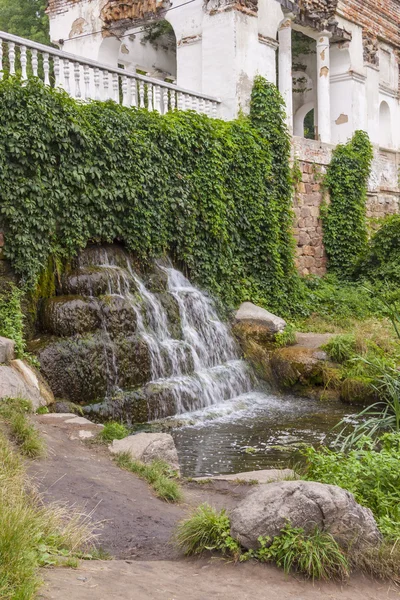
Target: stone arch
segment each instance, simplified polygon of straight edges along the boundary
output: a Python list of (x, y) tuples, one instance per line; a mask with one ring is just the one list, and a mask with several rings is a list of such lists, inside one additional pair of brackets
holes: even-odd
[(97, 60), (102, 63), (115, 67), (117, 67), (118, 63), (118, 59), (121, 45), (121, 41), (116, 37), (111, 35), (104, 38), (101, 43), (99, 47)]
[(388, 148), (392, 146), (392, 137), (391, 116), (390, 107), (386, 101), (382, 101), (380, 105), (379, 114), (379, 143), (381, 147)]
[(308, 102), (300, 107), (296, 113), (294, 119), (294, 135), (300, 137), (304, 137), (304, 121), (306, 116), (310, 111), (315, 110), (315, 102)]

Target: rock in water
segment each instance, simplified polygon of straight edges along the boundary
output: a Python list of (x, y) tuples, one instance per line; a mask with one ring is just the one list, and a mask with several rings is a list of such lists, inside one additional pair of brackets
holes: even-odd
[(150, 463), (154, 460), (162, 460), (166, 462), (175, 470), (179, 472), (179, 461), (177, 452), (173, 438), (170, 434), (162, 433), (140, 433), (135, 435), (129, 436), (121, 440), (114, 440), (109, 450), (114, 454), (128, 452), (134, 459), (139, 460), (145, 463)]
[(381, 540), (381, 535), (378, 529), (371, 510), (358, 505), (351, 493), (339, 487), (316, 482), (300, 481), (287, 481), (274, 483), (261, 486), (247, 496), (231, 513), (231, 535), (238, 540), (245, 548), (256, 549), (260, 546), (258, 540), (259, 536), (272, 538), (277, 537), (288, 522), (295, 528), (302, 528), (309, 533), (316, 527), (323, 531), (328, 531), (343, 548), (351, 547), (359, 548), (378, 544)]
[(261, 326), (271, 334), (275, 334), (284, 330), (286, 326), (286, 322), (281, 318), (271, 313), (264, 309), (249, 302), (244, 302), (236, 312), (235, 319), (237, 323), (246, 323)]

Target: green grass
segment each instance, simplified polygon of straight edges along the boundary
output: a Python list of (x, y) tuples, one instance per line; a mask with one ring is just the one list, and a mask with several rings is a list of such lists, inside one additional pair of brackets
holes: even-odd
[(229, 518), (225, 510), (218, 511), (206, 503), (196, 508), (190, 517), (182, 521), (178, 526), (175, 535), (175, 541), (179, 549), (187, 556), (195, 555), (199, 555), (205, 552), (213, 550), (219, 551), (225, 554), (240, 554), (240, 546), (230, 535), (230, 523)]
[(77, 513), (57, 505), (44, 505), (41, 499), (27, 481), (22, 460), (4, 435), (0, 432), (0, 599), (5, 600), (33, 600), (41, 584), (39, 573), (40, 566), (68, 563), (72, 564), (75, 552), (84, 551), (93, 539), (92, 531), (87, 520)]
[(45, 446), (44, 442), (35, 426), (29, 420), (28, 414), (32, 412), (32, 407), (29, 401), (19, 398), (7, 398), (0, 401), (0, 420), (3, 419), (7, 425), (12, 438), (19, 447), (21, 453), (30, 458), (37, 458), (43, 455), (45, 450)]
[(242, 559), (254, 558), (262, 562), (273, 562), (287, 573), (291, 571), (299, 572), (307, 578), (314, 580), (346, 580), (350, 574), (350, 567), (348, 559), (343, 551), (330, 533), (324, 532), (316, 528), (311, 532), (306, 534), (303, 528), (293, 528), (288, 524), (272, 541), (268, 538), (259, 538), (260, 548), (255, 551), (251, 551), (243, 555)]
[(103, 443), (109, 443), (115, 440), (119, 440), (127, 437), (130, 433), (129, 429), (124, 425), (117, 422), (109, 422), (104, 425), (104, 427), (97, 437), (97, 440)]
[(147, 481), (152, 487), (159, 498), (167, 502), (175, 503), (181, 501), (183, 497), (181, 489), (177, 481), (173, 480), (174, 472), (166, 462), (159, 460), (155, 460), (149, 465), (133, 459), (130, 454), (127, 452), (117, 454), (115, 460), (119, 467), (136, 474)]

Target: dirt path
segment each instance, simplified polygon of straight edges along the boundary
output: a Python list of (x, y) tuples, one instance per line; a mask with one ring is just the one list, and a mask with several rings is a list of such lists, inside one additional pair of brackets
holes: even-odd
[(81, 426), (69, 424), (59, 418), (48, 415), (35, 417), (36, 423), (46, 441), (48, 450), (46, 459), (32, 463), (30, 473), (38, 482), (40, 490), (46, 499), (69, 503), (76, 506), (86, 514), (93, 513), (93, 520), (102, 522), (102, 528), (98, 531), (100, 546), (116, 558), (153, 559), (176, 558), (176, 552), (170, 541), (177, 522), (184, 517), (190, 507), (206, 501), (215, 506), (229, 508), (245, 495), (248, 490), (246, 486), (219, 483), (209, 486), (195, 484), (184, 488), (185, 502), (180, 505), (169, 504), (156, 498), (148, 484), (132, 474), (122, 470), (113, 463), (106, 449), (88, 446), (77, 438)]
[(172, 561), (134, 562), (117, 561), (87, 564), (77, 571), (57, 569), (46, 573), (47, 587), (42, 590), (41, 600), (58, 600), (66, 598), (72, 600), (321, 600), (399, 600), (399, 595), (387, 585), (373, 583), (362, 577), (353, 577), (350, 583), (343, 586), (332, 584), (313, 584), (292, 576), (286, 577), (282, 572), (271, 566), (252, 564), (229, 564), (219, 561)]
[(43, 571), (46, 583), (39, 598), (45, 600), (198, 600), (400, 600), (400, 594), (388, 585), (369, 581), (361, 576), (354, 577), (344, 586), (333, 584), (315, 585), (293, 576), (287, 577), (275, 567), (248, 563), (235, 565), (217, 559), (196, 561), (179, 558), (171, 542), (171, 536), (177, 523), (191, 507), (207, 501), (217, 507), (232, 508), (248, 491), (248, 487), (230, 482), (220, 482), (204, 485), (192, 484), (184, 487), (185, 502), (179, 505), (171, 505), (155, 498), (149, 486), (135, 476), (116, 467), (105, 449), (89, 446), (78, 439), (79, 426), (67, 423), (58, 418), (47, 415), (34, 418), (47, 443), (48, 453), (46, 459), (31, 463), (30, 472), (36, 479), (45, 498), (73, 504), (83, 510), (85, 514), (93, 511), (93, 521), (104, 521), (99, 536), (100, 545), (118, 560), (102, 562), (81, 562), (79, 570), (57, 569)]

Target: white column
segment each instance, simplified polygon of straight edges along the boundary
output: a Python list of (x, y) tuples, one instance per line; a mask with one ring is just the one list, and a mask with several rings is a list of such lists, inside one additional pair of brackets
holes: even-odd
[(279, 46), (279, 90), (285, 102), (286, 108), (286, 122), (291, 134), (293, 131), (293, 90), (292, 67), (292, 15), (287, 15), (280, 25), (278, 32)]
[(317, 51), (317, 88), (318, 110), (318, 133), (320, 141), (326, 143), (331, 143), (331, 119), (330, 96), (330, 39), (332, 35), (329, 31), (323, 31), (318, 35), (316, 47)]

